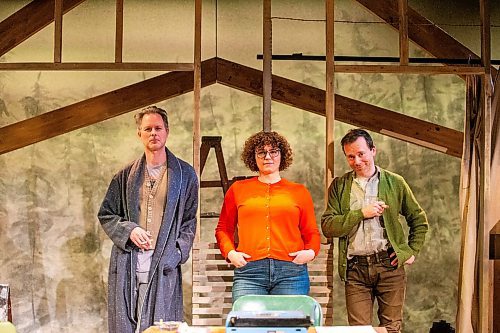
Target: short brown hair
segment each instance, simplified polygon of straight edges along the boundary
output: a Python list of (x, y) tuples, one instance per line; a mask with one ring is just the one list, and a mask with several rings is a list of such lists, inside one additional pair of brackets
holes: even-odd
[(371, 150), (375, 147), (373, 141), (372, 137), (370, 136), (368, 132), (363, 129), (358, 128), (356, 129), (352, 129), (344, 135), (345, 136), (341, 139), (341, 143), (342, 149), (345, 155), (344, 145), (351, 144), (357, 140), (358, 138), (363, 137), (365, 140), (370, 150)]
[(149, 114), (157, 114), (161, 116), (163, 120), (166, 129), (168, 130), (169, 126), (168, 125), (168, 116), (166, 111), (165, 110), (155, 106), (148, 106), (136, 114), (135, 113), (134, 117), (138, 130), (140, 130), (140, 126), (142, 122), (144, 115)]
[(267, 132), (261, 131), (250, 136), (245, 142), (241, 156), (242, 160), (249, 170), (256, 172), (259, 171), (256, 161), (256, 150), (265, 148), (263, 146), (269, 145), (275, 148), (279, 148), (281, 157), (280, 162), (279, 171), (284, 171), (290, 166), (293, 160), (292, 150), (286, 139), (281, 135), (276, 132)]

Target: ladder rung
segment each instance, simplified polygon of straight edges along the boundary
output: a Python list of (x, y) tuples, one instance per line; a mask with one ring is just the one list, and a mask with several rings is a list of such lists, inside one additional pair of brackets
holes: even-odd
[(220, 214), (215, 212), (205, 212), (207, 213), (202, 213), (200, 214), (200, 218), (218, 218)]
[(200, 183), (200, 187), (202, 188), (215, 187), (222, 187), (222, 182), (219, 180), (215, 180), (203, 181), (203, 179)]

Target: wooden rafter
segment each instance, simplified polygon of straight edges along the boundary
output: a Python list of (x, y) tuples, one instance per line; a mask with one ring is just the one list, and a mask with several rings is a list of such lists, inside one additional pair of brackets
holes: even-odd
[[(33, 0), (25, 6), (11, 15), (0, 23), (0, 56), (5, 54), (24, 41), (45, 27), (54, 22), (55, 10), (55, 0)], [(86, 0), (64, 0), (62, 3), (62, 13), (66, 13)]]
[[(0, 154), (4, 153), (80, 128), (120, 115), (144, 106), (189, 92), (193, 90), (193, 72), (172, 72), (120, 89), (13, 124), (0, 128)], [(461, 157), (463, 136), (461, 132), (342, 96), (335, 95), (336, 120), (364, 128), (439, 151), (455, 157)], [(215, 82), (262, 97), (262, 71), (221, 59), (213, 58), (202, 63), (202, 88)], [(273, 75), (272, 92), (273, 100), (320, 115), (325, 116), (325, 91), (311, 86), (281, 77)]]
[[(481, 59), (479, 56), (442, 30), (410, 7), (407, 8), (408, 22), (408, 35), (411, 40), (434, 56), (438, 58)], [(355, 0), (359, 3), (378, 16), (399, 31), (399, 14), (398, 1), (386, 0), (379, 0), (375, 1), (369, 0)], [(496, 74), (496, 69), (491, 67), (492, 73)]]
[[(193, 91), (193, 71), (187, 72), (173, 72), (165, 74), (107, 93), (52, 111), (0, 128), (0, 154), (5, 153), (38, 142), (129, 112), (145, 106)], [(203, 75), (201, 85), (206, 86), (216, 82), (215, 58), (202, 63), (202, 69)]]
[[(339, 95), (335, 95), (335, 116), (336, 120), (361, 127), (445, 153), (452, 156), (461, 157), (462, 151), (463, 133), (455, 130), (365, 103)], [(273, 75), (272, 92), (273, 100), (304, 110), (325, 116), (325, 91), (308, 85), (281, 77)], [(258, 70), (218, 58), (217, 65), (217, 82), (224, 85), (256, 95), (262, 96), (262, 72)]]

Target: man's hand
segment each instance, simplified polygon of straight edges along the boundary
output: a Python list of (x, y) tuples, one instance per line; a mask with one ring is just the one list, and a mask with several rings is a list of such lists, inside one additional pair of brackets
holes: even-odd
[(290, 253), (289, 252), (289, 256), (295, 257), (292, 262), (296, 264), (305, 264), (311, 261), (315, 258), (315, 254), (314, 250), (310, 249), (306, 249), (308, 250), (301, 250), (296, 252)]
[[(398, 259), (395, 252), (393, 252), (390, 254), (391, 264), (393, 266), (397, 266), (398, 264)], [(413, 254), (410, 258), (405, 261), (405, 265), (409, 265), (413, 264), (415, 260), (415, 256)]]
[(230, 250), (228, 254), (227, 258), (235, 267), (239, 268), (244, 266), (248, 263), (245, 259), (251, 258), (251, 256), (247, 254), (242, 252), (238, 252), (234, 250)]
[(405, 263), (406, 265), (410, 265), (414, 263), (415, 259), (415, 257), (413, 254)]
[(390, 207), (387, 205), (382, 201), (377, 201), (372, 203), (371, 203), (361, 209), (362, 212), (365, 219), (370, 218), (376, 217), (377, 216), (381, 216), (386, 208)]
[(130, 240), (139, 248), (143, 250), (148, 250), (152, 249), (152, 243), (151, 234), (150, 232), (145, 230), (140, 227), (135, 227), (132, 231), (130, 235)]

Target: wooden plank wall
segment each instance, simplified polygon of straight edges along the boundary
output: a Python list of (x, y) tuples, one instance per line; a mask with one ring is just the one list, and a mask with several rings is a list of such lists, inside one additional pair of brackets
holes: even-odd
[[(232, 307), (232, 298), (231, 293), (234, 267), (226, 262), (222, 256), (216, 243), (197, 242), (193, 247), (193, 294), (192, 301), (193, 307), (192, 312), (193, 316), (192, 321), (192, 326), (224, 326), (226, 318)], [(333, 281), (333, 248), (329, 245), (322, 245), (320, 253), (316, 259), (308, 265), (311, 284), (311, 290), (309, 295), (318, 301), (322, 308), (325, 325), (332, 325), (333, 321), (332, 289)]]

